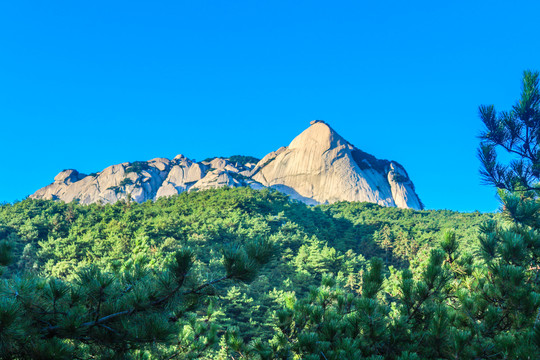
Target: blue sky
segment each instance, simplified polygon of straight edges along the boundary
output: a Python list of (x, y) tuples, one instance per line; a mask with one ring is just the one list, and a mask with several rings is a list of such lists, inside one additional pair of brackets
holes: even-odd
[(480, 184), (476, 151), (481, 124), (477, 113), (479, 104), (495, 104), (498, 109), (508, 109), (519, 96), (521, 75), (524, 69), (540, 70), (539, 1), (462, 1), (444, 2), (422, 1), (188, 1), (17, 1), (0, 3), (0, 202), (21, 199), (51, 182), (56, 174), (67, 167), (90, 173), (116, 163), (182, 154), (200, 161), (206, 157), (242, 154), (260, 157), (288, 143), (314, 119), (324, 119), (352, 144), (378, 157), (396, 160), (405, 166), (427, 208), (467, 211), (493, 211), (499, 208), (494, 189)]

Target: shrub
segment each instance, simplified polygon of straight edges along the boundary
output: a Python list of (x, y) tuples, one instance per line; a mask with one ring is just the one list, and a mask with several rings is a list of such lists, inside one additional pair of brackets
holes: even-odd
[(147, 161), (136, 161), (132, 163), (126, 168), (125, 172), (128, 173), (135, 172), (133, 173), (140, 174), (142, 171), (150, 169)]

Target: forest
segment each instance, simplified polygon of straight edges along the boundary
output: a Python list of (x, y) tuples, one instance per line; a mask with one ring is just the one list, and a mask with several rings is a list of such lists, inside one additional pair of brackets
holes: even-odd
[[(0, 205), (0, 262), (2, 269), (0, 288), (0, 357), (4, 359), (224, 359), (540, 359), (540, 250), (538, 184), (540, 169), (538, 141), (540, 134), (540, 97), (537, 72), (524, 72), (522, 96), (510, 112), (497, 112), (493, 106), (480, 106), (480, 115), (485, 127), (479, 149), (483, 180), (498, 190), (502, 211), (492, 214), (390, 208), (368, 203), (341, 202), (328, 205), (308, 206), (270, 189), (224, 188), (182, 194), (139, 204), (131, 201), (86, 205), (49, 200), (26, 200)], [(499, 147), (516, 158), (504, 165), (497, 156)]]

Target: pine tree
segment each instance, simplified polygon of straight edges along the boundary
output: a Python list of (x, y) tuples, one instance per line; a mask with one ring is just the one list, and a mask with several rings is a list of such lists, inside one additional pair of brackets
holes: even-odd
[[(194, 253), (188, 249), (178, 251), (165, 270), (159, 271), (136, 264), (129, 269), (118, 273), (107, 272), (93, 266), (84, 269), (76, 274), (73, 281), (69, 281), (32, 275), (4, 279), (0, 286), (0, 359), (51, 359), (130, 358), (140, 350), (151, 348), (158, 352), (159, 344), (167, 345), (179, 354), (184, 354), (189, 358), (194, 358), (219, 339), (212, 321), (214, 310), (208, 305), (205, 315), (200, 313), (200, 308), (214, 292), (214, 285), (227, 280), (248, 282), (254, 279), (259, 268), (272, 257), (272, 244), (264, 239), (241, 246), (230, 247), (224, 253), (225, 276), (199, 285), (190, 273), (194, 260)], [(3, 240), (0, 244), (0, 263), (5, 266), (10, 261), (10, 244)]]
[[(483, 167), (481, 174), (485, 182), (494, 185), (498, 188), (513, 191), (533, 190), (537, 189), (540, 172), (540, 103), (539, 72), (525, 71), (523, 76), (521, 97), (510, 111), (496, 112), (494, 105), (480, 106), (479, 111), (481, 119), (485, 125), (485, 129), (481, 134), (482, 142), (478, 152)], [(508, 164), (503, 164), (498, 161), (497, 152), (498, 148), (504, 150), (513, 158)]]
[[(478, 152), (483, 166), (481, 173), (485, 181), (497, 186), (503, 207), (505, 222), (491, 222), (482, 227), (480, 238), (481, 254), (485, 267), (482, 276), (478, 278), (477, 293), (473, 294), (470, 302), (483, 326), (476, 327), (477, 332), (475, 336), (483, 335), (484, 342), (482, 354), (501, 354), (514, 358), (538, 358), (540, 339), (540, 275), (540, 201), (539, 197), (540, 161), (540, 105), (539, 72), (524, 71), (521, 97), (510, 111), (496, 112), (494, 106), (480, 106), (480, 114), (486, 129), (481, 135), (483, 141)], [(497, 150), (506, 151), (513, 159), (506, 165), (499, 162), (497, 158)]]

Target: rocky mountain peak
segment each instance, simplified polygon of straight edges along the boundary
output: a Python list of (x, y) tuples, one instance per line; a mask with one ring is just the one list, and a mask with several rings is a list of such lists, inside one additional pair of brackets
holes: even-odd
[(404, 168), (396, 162), (378, 159), (353, 146), (322, 120), (313, 120), (308, 128), (292, 140), (289, 145), (270, 153), (260, 160), (247, 156), (219, 157), (197, 162), (179, 154), (171, 160), (164, 158), (113, 165), (100, 172), (90, 175), (81, 174), (73, 169), (63, 171), (56, 176), (53, 183), (37, 191), (31, 198), (59, 199), (67, 202), (77, 200), (86, 204), (96, 202), (112, 203), (127, 198), (140, 202), (178, 194), (185, 191), (193, 191), (226, 186), (230, 187), (247, 186), (257, 189), (268, 187), (285, 193), (294, 199), (309, 204), (331, 203), (338, 201), (365, 201), (387, 206), (420, 209), (424, 207), (415, 192), (413, 184)]
[(315, 120), (310, 123), (310, 127), (305, 130), (295, 138), (292, 141), (288, 147), (290, 149), (294, 149), (307, 148), (312, 149), (316, 148), (322, 152), (334, 147), (343, 146), (348, 144), (343, 138), (326, 123), (321, 120)]

